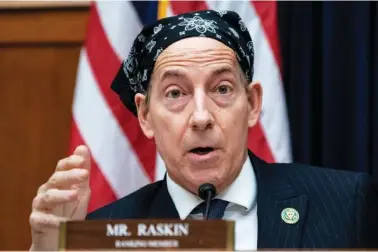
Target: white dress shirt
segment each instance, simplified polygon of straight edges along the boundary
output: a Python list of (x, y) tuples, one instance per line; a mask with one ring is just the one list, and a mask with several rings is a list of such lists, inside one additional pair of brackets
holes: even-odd
[[(223, 220), (231, 220), (235, 222), (235, 250), (257, 250), (257, 244), (257, 190), (256, 179), (252, 165), (249, 158), (247, 158), (240, 173), (233, 183), (225, 190), (215, 197), (229, 202), (224, 214)], [(193, 209), (203, 201), (200, 197), (188, 191), (173, 181), (167, 173), (167, 184), (168, 190), (178, 212), (181, 220), (188, 219), (203, 219), (202, 214), (190, 214)]]

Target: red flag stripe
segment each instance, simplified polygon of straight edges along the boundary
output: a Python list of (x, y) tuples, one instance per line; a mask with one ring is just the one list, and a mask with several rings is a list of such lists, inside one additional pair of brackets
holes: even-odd
[(156, 153), (156, 150), (154, 142), (146, 138), (140, 128), (137, 118), (128, 110), (124, 106), (117, 95), (110, 89), (110, 85), (118, 70), (121, 64), (121, 62), (110, 45), (100, 20), (96, 5), (93, 5), (89, 18), (89, 22), (85, 45), (87, 52), (89, 61), (97, 82), (98, 86), (101, 91), (113, 114), (129, 141), (138, 157), (139, 160), (152, 182), (154, 179), (155, 161), (156, 157), (151, 159), (151, 153)]
[(271, 163), (275, 162), (272, 152), (269, 146), (264, 133), (262, 129), (261, 124), (259, 121), (254, 127), (250, 129), (248, 137), (248, 148), (257, 156), (261, 158), (265, 161)]
[[(92, 198), (91, 196), (88, 208), (88, 212), (92, 211), (116, 200), (116, 197), (112, 189), (96, 163), (94, 157), (91, 157), (90, 185)], [(73, 117), (71, 128), (71, 140), (69, 149), (71, 154), (77, 146), (82, 145), (86, 145), (79, 131)], [(101, 195), (101, 197), (98, 196)]]
[(281, 61), (281, 57), (279, 43), (278, 25), (277, 18), (277, 1), (251, 1), (251, 3), (254, 7), (259, 17), (260, 17), (261, 23), (267, 38), (276, 61), (279, 69), (281, 69), (282, 74)]
[(202, 10), (204, 10), (208, 9), (208, 8), (207, 4), (203, 1), (170, 1), (173, 13), (176, 15), (181, 14), (187, 12)]
[[(277, 5), (275, 1), (250, 1), (255, 9), (257, 14), (260, 18), (261, 23), (269, 44), (274, 56), (279, 69), (281, 69), (281, 59), (280, 54), (278, 34), (277, 19)], [(263, 130), (260, 123), (254, 127), (249, 135), (249, 146), (256, 154), (257, 155), (264, 158), (265, 161), (270, 162), (275, 162), (273, 155), (265, 137)]]

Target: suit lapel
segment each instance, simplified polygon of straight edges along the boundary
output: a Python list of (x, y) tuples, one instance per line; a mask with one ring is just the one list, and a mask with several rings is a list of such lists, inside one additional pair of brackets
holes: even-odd
[[(257, 200), (258, 228), (258, 248), (296, 248), (300, 247), (301, 236), (307, 209), (307, 195), (301, 195), (297, 193), (287, 173), (284, 168), (275, 169), (249, 152), (249, 155), (255, 171), (258, 191)], [(287, 208), (294, 208), (299, 214), (299, 218), (298, 222), (291, 224), (286, 223), (281, 216), (282, 211)]]
[(171, 197), (168, 191), (166, 180), (166, 176), (161, 182), (161, 186), (158, 190), (155, 197), (152, 202), (151, 205), (149, 213), (149, 218), (162, 219), (162, 218), (167, 219), (179, 219), (179, 215)]

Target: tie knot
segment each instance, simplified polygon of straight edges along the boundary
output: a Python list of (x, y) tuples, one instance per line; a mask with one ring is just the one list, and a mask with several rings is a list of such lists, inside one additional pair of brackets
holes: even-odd
[[(223, 217), (224, 213), (225, 210), (229, 202), (219, 199), (215, 199), (211, 200), (208, 218), (211, 219), (220, 219)], [(202, 202), (196, 208), (195, 207), (191, 213), (194, 214), (202, 213), (204, 216), (206, 207), (206, 202)]]

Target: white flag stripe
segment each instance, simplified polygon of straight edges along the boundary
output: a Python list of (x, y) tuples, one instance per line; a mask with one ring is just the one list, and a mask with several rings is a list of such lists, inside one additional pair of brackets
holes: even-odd
[(80, 58), (73, 108), (73, 115), (80, 133), (83, 139), (87, 144), (91, 151), (94, 159), (100, 168), (102, 173), (107, 180), (114, 191), (117, 197), (122, 197), (150, 182), (143, 169), (136, 158), (134, 151), (127, 138), (123, 133), (102, 95), (101, 91), (99, 90), (90, 67), (85, 48), (83, 49)]
[(167, 7), (167, 12), (166, 13), (167, 17), (173, 16), (174, 14), (173, 10), (172, 9), (170, 2)]
[(254, 71), (254, 80), (260, 81), (263, 87), (263, 104), (261, 120), (262, 128), (275, 161), (278, 162), (291, 162), (291, 147), (284, 91), (280, 71), (265, 33), (258, 15), (251, 2), (241, 1), (234, 1), (230, 2), (220, 1), (207, 1), (209, 8), (217, 10), (231, 10), (237, 12), (245, 23), (251, 35), (254, 45), (255, 54)]
[(161, 180), (163, 179), (166, 172), (166, 167), (164, 162), (161, 157), (159, 153), (157, 153), (156, 160), (155, 178), (155, 181)]
[(101, 1), (96, 3), (100, 19), (108, 40), (111, 46), (118, 57), (121, 61), (127, 57), (136, 35), (140, 32), (143, 26), (142, 25), (132, 3), (128, 1)]

